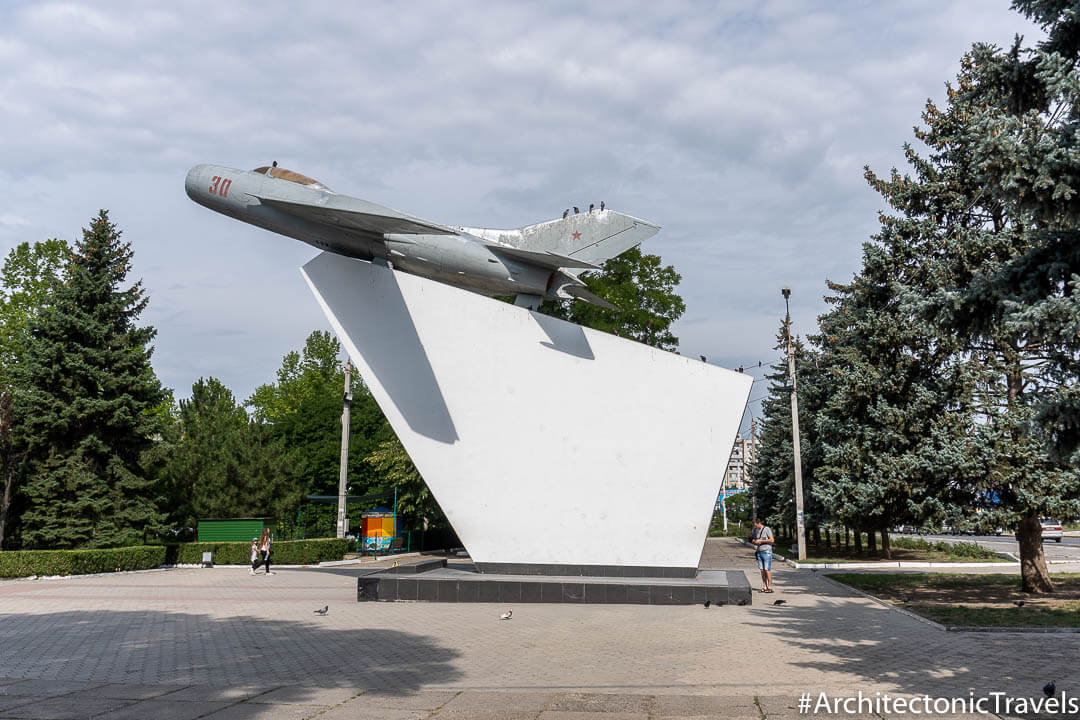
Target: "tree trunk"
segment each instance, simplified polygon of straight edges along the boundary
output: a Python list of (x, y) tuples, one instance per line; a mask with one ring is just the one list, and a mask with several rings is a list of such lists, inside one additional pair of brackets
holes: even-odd
[(826, 527), (825, 534), (825, 543), (826, 549), (832, 549), (832, 538), (830, 529)]
[(8, 467), (0, 466), (4, 473), (4, 489), (2, 499), (0, 502), (0, 550), (3, 549), (7, 531), (8, 524), (7, 522), (12, 501), (15, 472), (14, 466)]
[(877, 555), (877, 547), (876, 534), (872, 528), (867, 531), (868, 541), (868, 550), (871, 555)]
[(815, 526), (813, 530), (813, 538), (815, 545), (821, 546), (821, 536), (820, 527)]
[(861, 555), (863, 551), (862, 544), (861, 530), (856, 529), (853, 534), (854, 538), (854, 547), (857, 554)]
[(1054, 588), (1048, 572), (1042, 542), (1042, 527), (1037, 513), (1032, 513), (1023, 517), (1018, 524), (1016, 535), (1019, 545), (1021, 568), (1022, 590), (1029, 593), (1036, 593), (1053, 592)]
[(845, 525), (844, 530), (844, 551), (850, 551), (850, 530)]
[(880, 530), (882, 549), (882, 557), (887, 560), (891, 559), (891, 552), (889, 532), (887, 528), (883, 528)]

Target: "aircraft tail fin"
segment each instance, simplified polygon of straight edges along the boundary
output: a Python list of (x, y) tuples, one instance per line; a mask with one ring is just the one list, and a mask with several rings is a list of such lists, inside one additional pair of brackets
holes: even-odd
[(527, 251), (549, 253), (566, 256), (589, 263), (597, 265), (634, 247), (656, 234), (660, 227), (631, 216), (611, 210), (594, 211), (574, 214), (567, 217), (512, 230), (505, 230), (474, 228), (463, 228), (464, 231), (484, 239), (510, 245)]

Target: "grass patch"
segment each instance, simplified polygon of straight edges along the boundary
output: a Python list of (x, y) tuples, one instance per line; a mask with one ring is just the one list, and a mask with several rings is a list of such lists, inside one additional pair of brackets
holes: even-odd
[(888, 559), (884, 558), (880, 551), (872, 554), (868, 550), (858, 554), (854, 549), (846, 550), (842, 548), (829, 547), (812, 544), (808, 546), (806, 563), (882, 562), (994, 562), (1004, 560), (993, 551), (970, 542), (958, 542), (952, 543), (944, 541), (930, 542), (924, 539), (894, 538), (891, 542), (891, 553)]
[[(1054, 574), (1055, 593), (1031, 596), (1022, 592), (1019, 574), (990, 574), (970, 575), (939, 573), (830, 573), (828, 577), (856, 588), (942, 624), (960, 626), (1013, 627), (1080, 627), (1080, 574)], [(1025, 601), (1021, 608), (1014, 604), (1019, 600)]]

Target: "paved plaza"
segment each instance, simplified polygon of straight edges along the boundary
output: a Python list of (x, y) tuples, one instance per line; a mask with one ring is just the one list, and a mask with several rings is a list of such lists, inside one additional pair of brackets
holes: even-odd
[[(770, 718), (795, 717), (798, 697), (806, 692), (843, 696), (881, 693), (950, 697), (1001, 693), (1034, 698), (1049, 679), (1060, 689), (1080, 693), (1080, 636), (1074, 634), (946, 633), (848, 591), (810, 571), (776, 568), (776, 595), (754, 594), (754, 606), (519, 605), (508, 622), (498, 619), (505, 606), (481, 604), (357, 603), (357, 576), (373, 565), (278, 570), (276, 575), (252, 577), (242, 568), (178, 569), (78, 578), (0, 582), (0, 718), (382, 718)], [(750, 551), (732, 539), (711, 539), (706, 546), (701, 567), (745, 570), (753, 585), (759, 585)], [(326, 617), (312, 612), (329, 604)]]

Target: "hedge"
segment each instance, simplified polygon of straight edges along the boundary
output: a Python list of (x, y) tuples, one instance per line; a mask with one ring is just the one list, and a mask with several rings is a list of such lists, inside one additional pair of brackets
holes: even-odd
[(0, 551), (0, 577), (10, 578), (15, 577), (89, 574), (158, 568), (165, 562), (166, 548), (161, 546), (136, 546), (112, 549)]
[[(316, 564), (324, 561), (341, 560), (345, 554), (355, 549), (355, 539), (330, 539), (319, 539), (272, 542), (271, 564)], [(212, 551), (214, 564), (231, 565), (246, 565), (250, 563), (250, 542), (212, 542), (210, 543), (187, 543), (168, 546), (164, 561), (168, 564), (198, 564), (202, 562), (202, 553)]]

